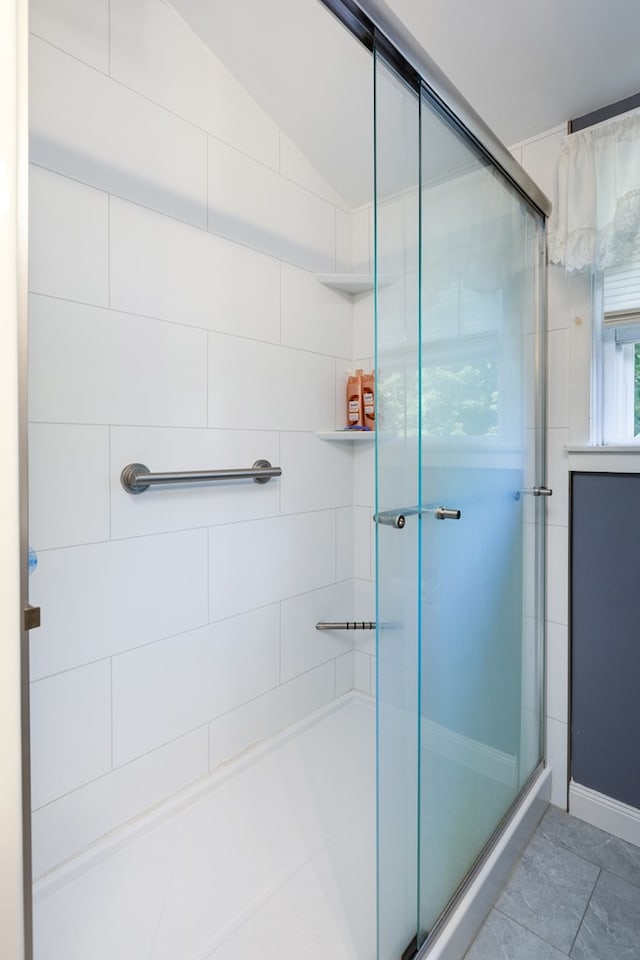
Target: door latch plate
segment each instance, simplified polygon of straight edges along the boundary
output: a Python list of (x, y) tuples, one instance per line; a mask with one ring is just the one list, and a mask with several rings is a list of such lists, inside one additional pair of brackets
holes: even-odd
[(24, 609), (23, 614), (23, 628), (26, 632), (41, 626), (41, 608), (38, 606), (27, 605)]

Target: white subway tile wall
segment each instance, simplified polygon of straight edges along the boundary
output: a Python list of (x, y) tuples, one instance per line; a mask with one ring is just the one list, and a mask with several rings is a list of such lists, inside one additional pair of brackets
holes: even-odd
[[(98, 425), (31, 423), (29, 429), (29, 529), (31, 546), (37, 550), (78, 545), (108, 540), (110, 535), (109, 491), (109, 426)], [(82, 483), (70, 483), (70, 477), (82, 477)]]
[(566, 722), (566, 693), (569, 683), (568, 626), (549, 621), (547, 629), (547, 646), (546, 669), (547, 697), (547, 715), (552, 718), (561, 722)]
[(325, 662), (342, 657), (353, 649), (352, 633), (344, 631), (316, 631), (315, 624), (320, 621), (330, 621), (336, 618), (336, 611), (350, 610), (352, 602), (352, 586), (350, 581), (343, 581), (312, 593), (292, 598), (282, 603), (282, 622), (280, 676), (282, 681), (288, 681)]
[(130, 315), (61, 299), (31, 295), (29, 311), (31, 338), (29, 360), (30, 392), (30, 419), (37, 422), (205, 427), (207, 423), (207, 335), (205, 331), (149, 318)]
[(213, 137), (209, 137), (208, 154), (208, 226), (210, 230), (313, 271), (326, 272), (335, 270), (335, 207), (243, 153)]
[(132, 650), (113, 658), (113, 749), (115, 766), (125, 763), (206, 723), (213, 718), (272, 689), (278, 683), (279, 605), (274, 605)]
[(548, 425), (549, 429), (558, 428), (569, 428), (569, 329), (556, 329), (549, 332), (547, 345), (548, 351)]
[(207, 226), (207, 134), (202, 130), (42, 40), (33, 37), (30, 50), (31, 159), (37, 164), (100, 189), (194, 224)]
[(108, 74), (109, 62), (109, 0), (31, 0), (29, 7), (30, 29), (34, 36), (45, 38), (48, 42), (101, 71)]
[(277, 171), (279, 154), (279, 130), (272, 120), (169, 5), (153, 0), (137, 0), (133, 5), (126, 0), (110, 0), (111, 22), (111, 77), (117, 81), (271, 168)]
[(37, 808), (104, 774), (111, 766), (110, 704), (111, 698), (111, 666), (108, 659), (34, 682), (31, 691), (32, 756), (33, 768), (31, 782), (33, 806)]
[[(336, 676), (336, 661), (331, 661), (302, 674), (299, 678), (282, 684), (215, 720), (210, 725), (210, 765), (211, 769), (243, 752), (248, 747), (300, 720), (309, 713), (330, 703), (335, 698)], [(349, 656), (353, 663), (353, 653)]]
[(108, 196), (103, 192), (45, 169), (32, 165), (30, 173), (30, 241), (29, 254), (30, 286), (31, 292), (107, 307), (109, 303), (109, 260), (108, 237), (109, 207)]
[[(349, 295), (334, 290), (318, 282), (316, 278), (306, 270), (282, 263), (282, 343), (299, 349), (346, 358), (352, 357), (353, 343), (351, 323), (352, 303)], [(369, 317), (371, 326), (372, 313)]]
[[(45, 611), (41, 628), (31, 637), (31, 678), (41, 678), (84, 664), (111, 657), (120, 652), (206, 625), (208, 621), (208, 531), (202, 528), (153, 536), (129, 538), (73, 547), (50, 549), (40, 552), (38, 568), (31, 579), (30, 597)], [(51, 500), (51, 510), (57, 505)]]
[(95, 840), (142, 813), (147, 809), (206, 775), (209, 769), (208, 748), (209, 743), (208, 726), (204, 726), (176, 739), (128, 764), (118, 767), (74, 790), (54, 802), (34, 810), (32, 820), (34, 875), (41, 876), (89, 845)]
[[(320, 441), (314, 432), (344, 423), (344, 382), (353, 357), (372, 354), (372, 297), (352, 298), (320, 285), (312, 273), (371, 268), (371, 218), (369, 208), (353, 214), (307, 159), (163, 0), (89, 0), (33, 0), (31, 75), (30, 537), (40, 562), (31, 580), (31, 600), (43, 607), (43, 627), (31, 637), (35, 875), (40, 876), (248, 748), (354, 689), (371, 692), (372, 649), (354, 656), (353, 634), (316, 632), (316, 620), (353, 618), (355, 569), (361, 619), (373, 619), (373, 450)], [(126, 494), (119, 481), (124, 464), (138, 460), (156, 471), (249, 466), (260, 457), (283, 466), (283, 477), (266, 485), (238, 484)]]
[[(112, 196), (110, 203), (110, 271), (112, 308), (194, 327), (275, 343), (280, 343), (280, 263), (273, 258), (220, 238), (206, 231)], [(238, 277), (250, 277), (252, 282), (240, 283)]]

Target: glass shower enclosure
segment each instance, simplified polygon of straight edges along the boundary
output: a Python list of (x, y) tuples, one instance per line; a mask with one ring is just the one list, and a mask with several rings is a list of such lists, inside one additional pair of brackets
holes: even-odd
[[(379, 0), (115, 0), (86, 6), (86, 22), (65, 20), (63, 4), (33, 4), (31, 70), (30, 403), (31, 543), (40, 558), (30, 583), (32, 603), (42, 605), (42, 627), (30, 637), (32, 853), (35, 946), (25, 960), (238, 960), (259, 947), (262, 960), (410, 960), (432, 944), (543, 761), (544, 464), (544, 199), (502, 146), (469, 120), (473, 112), (429, 75), (428, 60)], [(376, 436), (343, 432), (344, 385), (351, 368), (376, 369)], [(375, 620), (376, 634), (333, 629)]]
[(378, 381), (376, 484), (378, 671), (378, 923), (380, 960), (413, 955), (436, 929), (542, 758), (542, 667), (544, 516), (543, 406), (541, 385), (544, 270), (544, 217), (501, 173), (438, 98), (417, 79), (400, 74), (380, 50), (376, 51), (376, 366)]

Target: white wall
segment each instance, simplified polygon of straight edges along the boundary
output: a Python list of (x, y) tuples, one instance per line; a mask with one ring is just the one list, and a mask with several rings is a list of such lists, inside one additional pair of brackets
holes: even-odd
[(22, 807), (20, 636), (19, 469), (18, 425), (18, 344), (21, 272), (25, 266), (19, 262), (25, 225), (21, 220), (26, 184), (22, 183), (26, 156), (21, 136), (20, 114), (25, 112), (27, 58), (26, 5), (17, 0), (0, 3), (0, 453), (0, 530), (0, 638), (0, 766), (2, 773), (0, 796), (0, 953), (5, 960), (22, 960), (24, 955), (23, 918)]
[[(36, 877), (166, 796), (185, 787), (250, 745), (354, 688), (352, 635), (315, 632), (317, 619), (348, 619), (352, 615), (354, 559), (362, 616), (372, 620), (371, 567), (372, 452), (320, 441), (313, 432), (343, 423), (344, 383), (354, 350), (351, 298), (319, 285), (312, 272), (346, 269), (352, 262), (351, 217), (335, 192), (162, 0), (32, 0), (31, 429), (31, 542), (40, 555), (31, 597), (43, 607), (43, 627), (32, 639), (33, 822)], [(119, 472), (131, 460), (160, 471), (248, 465), (262, 456), (283, 467), (283, 477), (267, 484), (125, 494)], [(371, 690), (369, 653), (356, 660), (358, 688)], [(366, 356), (372, 353), (370, 312)]]

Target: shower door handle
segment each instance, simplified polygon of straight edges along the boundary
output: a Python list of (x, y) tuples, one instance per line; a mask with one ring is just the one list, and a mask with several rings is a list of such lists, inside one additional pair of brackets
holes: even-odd
[(461, 518), (461, 511), (458, 509), (453, 509), (440, 506), (430, 511), (424, 511), (427, 512), (433, 512), (436, 519), (443, 520), (449, 519), (458, 520)]
[(433, 514), (436, 520), (459, 520), (461, 517), (461, 510), (439, 506), (434, 508), (410, 508), (400, 511), (389, 510), (380, 512), (373, 515), (373, 520), (376, 524), (392, 526), (397, 529), (403, 529), (406, 524), (406, 517), (416, 515)]
[(392, 526), (396, 529), (404, 529), (406, 522), (406, 514), (411, 511), (405, 511), (404, 513), (397, 511), (383, 511), (373, 515), (373, 520), (375, 524)]

